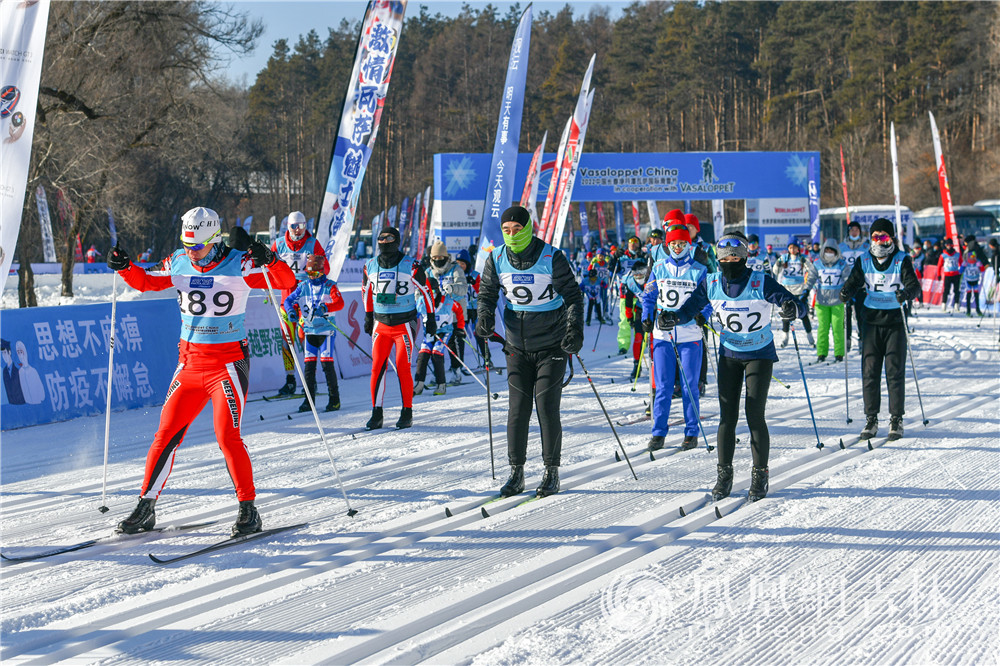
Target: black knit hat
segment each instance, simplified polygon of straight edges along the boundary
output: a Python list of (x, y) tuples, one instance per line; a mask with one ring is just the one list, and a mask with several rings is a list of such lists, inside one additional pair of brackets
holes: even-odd
[(502, 213), (501, 218), (501, 224), (508, 221), (513, 221), (523, 226), (527, 226), (531, 224), (531, 219), (529, 211), (525, 208), (521, 206), (511, 206)]
[(388, 226), (383, 228), (379, 231), (378, 236), (387, 233), (392, 234), (395, 238), (398, 243), (400, 239), (400, 234), (398, 229), (394, 227)]
[(885, 218), (877, 218), (871, 225), (869, 231), (869, 235), (878, 232), (882, 232), (888, 234), (890, 237), (895, 238), (895, 228), (892, 222)]

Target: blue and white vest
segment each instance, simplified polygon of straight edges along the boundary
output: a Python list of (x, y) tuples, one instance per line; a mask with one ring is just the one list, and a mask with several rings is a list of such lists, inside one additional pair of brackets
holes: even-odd
[(966, 262), (963, 266), (963, 277), (966, 283), (972, 283), (980, 281), (982, 271), (980, 269), (981, 264), (977, 261), (973, 261), (971, 262)]
[(751, 271), (770, 272), (770, 264), (766, 256), (759, 252), (752, 254), (748, 254), (747, 262), (747, 266)]
[(820, 290), (839, 290), (843, 285), (842, 275), (847, 266), (847, 262), (842, 258), (836, 261), (833, 265), (828, 265), (821, 261), (815, 264), (818, 275), (817, 285)]
[(208, 272), (201, 272), (193, 265), (183, 250), (176, 250), (170, 260), (170, 273), (173, 284), (177, 291), (181, 317), (181, 339), (191, 342), (215, 344), (241, 341), (247, 336), (244, 323), (247, 299), (251, 290), (244, 278), (242, 263), (244, 252), (230, 249), (225, 258)]
[(779, 283), (784, 286), (802, 285), (805, 281), (805, 259), (801, 253), (793, 257), (787, 253), (780, 256), (779, 263), (783, 264), (781, 274), (779, 277)]
[(867, 293), (864, 303), (865, 307), (872, 309), (889, 310), (899, 308), (899, 303), (896, 299), (895, 292), (903, 287), (900, 270), (905, 256), (903, 252), (897, 252), (887, 268), (883, 271), (878, 270), (870, 253), (862, 256), (860, 260), (865, 279)]
[(952, 254), (944, 253), (940, 255), (943, 260), (942, 265), (942, 272), (949, 272), (953, 273), (960, 270), (960, 256), (958, 252), (953, 252)]
[(857, 248), (853, 248), (845, 241), (840, 243), (839, 248), (841, 255), (846, 262), (848, 266), (852, 267), (857, 259), (862, 256), (869, 254), (870, 245), (870, 241), (863, 241)]
[(516, 311), (538, 312), (555, 310), (563, 306), (563, 297), (555, 292), (552, 279), (554, 247), (546, 243), (538, 260), (530, 268), (523, 270), (516, 269), (507, 258), (507, 246), (501, 246), (494, 249), (492, 254), (502, 290), (508, 301), (508, 307)]
[[(696, 261), (689, 255), (684, 263), (678, 264), (671, 261), (659, 261), (653, 266), (652, 277), (656, 282), (657, 292), (657, 311), (675, 311), (679, 310), (707, 275), (707, 267)], [(675, 327), (676, 342), (690, 342), (702, 339), (702, 333), (697, 323), (693, 321)], [(654, 324), (653, 335), (654, 339), (667, 340), (671, 339), (670, 332), (661, 330)]]
[[(439, 337), (447, 338), (455, 327), (456, 319), (453, 309), (455, 301), (451, 295), (445, 295), (442, 302), (438, 305), (433, 314), (436, 324), (436, 336)], [(417, 303), (417, 310), (426, 317), (426, 306), (424, 300), (420, 299)]]
[(408, 255), (404, 255), (396, 266), (389, 268), (382, 268), (378, 263), (377, 257), (368, 261), (366, 265), (366, 272), (369, 282), (367, 288), (372, 290), (373, 312), (380, 314), (392, 314), (409, 312), (416, 308), (416, 294), (419, 287), (413, 276), (414, 259)]
[(309, 254), (312, 254), (317, 243), (314, 237), (308, 235), (299, 250), (294, 250), (289, 247), (286, 235), (282, 234), (275, 242), (275, 253), (281, 261), (289, 266), (295, 275), (296, 279), (300, 281), (304, 280), (308, 278), (305, 269), (306, 260)]
[(707, 296), (712, 305), (713, 311), (722, 328), (720, 338), (723, 346), (733, 351), (740, 352), (755, 351), (767, 347), (773, 339), (770, 323), (772, 306), (764, 297), (764, 273), (754, 270), (744, 291), (735, 297), (728, 296), (723, 289), (721, 274), (712, 274), (707, 280)]
[(475, 289), (474, 285), (479, 276), (477, 271), (471, 269), (466, 275), (468, 286), (467, 294), (468, 304), (468, 309), (475, 310), (478, 304), (478, 294)]
[(314, 284), (310, 279), (299, 284), (293, 295), (300, 308), (304, 333), (308, 335), (336, 335), (336, 330), (333, 325), (335, 315), (328, 307), (332, 305), (331, 288), (335, 283), (329, 279), (325, 279), (319, 284)]

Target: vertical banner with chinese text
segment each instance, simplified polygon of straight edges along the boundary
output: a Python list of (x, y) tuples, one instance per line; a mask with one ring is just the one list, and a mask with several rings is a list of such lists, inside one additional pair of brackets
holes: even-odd
[(0, 138), (0, 239), (0, 291), (3, 290), (15, 252), (20, 228), (27, 182), (49, 6), (48, 0), (39, 2), (0, 1)]
[(353, 69), (342, 112), (316, 231), (317, 240), (323, 244), (330, 262), (330, 279), (338, 278), (348, 253), (361, 186), (377, 134), (403, 23), (406, 0), (370, 0), (363, 22)]
[(589, 251), (590, 245), (590, 234), (588, 216), (585, 202), (580, 202), (579, 205), (582, 241), (585, 251)]
[(957, 224), (954, 213), (950, 188), (948, 181), (941, 142), (937, 126), (932, 112), (929, 112), (935, 156), (935, 165), (941, 194), (943, 211), (945, 219), (945, 237), (952, 238), (958, 247), (958, 236)]
[(476, 258), (476, 270), (481, 272), (488, 254), (501, 242), (500, 216), (513, 200), (514, 182), (521, 125), (525, 85), (527, 73), (532, 17), (532, 8), (530, 3), (522, 15), (511, 47), (490, 170), (479, 238), (479, 251)]
[(40, 184), (36, 190), (36, 200), (39, 216), (43, 253), (43, 258), (46, 263), (54, 263), (58, 260), (55, 250), (50, 214), (47, 201), (47, 197), (43, 188)]
[(816, 162), (816, 157), (810, 157), (808, 164), (807, 173), (808, 201), (810, 224), (811, 238), (813, 243), (820, 243), (820, 218), (819, 185), (817, 177)]
[(574, 112), (571, 118), (570, 129), (559, 174), (558, 187), (551, 212), (554, 219), (547, 222), (545, 240), (559, 247), (571, 198), (576, 173), (581, 155), (594, 93), (589, 89), (596, 57), (596, 53), (591, 59), (586, 70)]

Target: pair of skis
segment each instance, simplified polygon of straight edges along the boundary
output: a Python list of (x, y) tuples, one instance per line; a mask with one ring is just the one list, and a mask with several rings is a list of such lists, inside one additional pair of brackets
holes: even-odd
[[(96, 545), (111, 543), (121, 538), (131, 539), (157, 533), (189, 531), (213, 525), (215, 521), (200, 523), (161, 527), (131, 535), (118, 534), (87, 540), (79, 543), (34, 554), (21, 556), (12, 556), (0, 553), (0, 559), (14, 563), (30, 562), (86, 549)], [(149, 553), (150, 560), (158, 564), (170, 564), (272, 536), (304, 527), (308, 523), (302, 523), (263, 530), (258, 532), (230, 537), (204, 547), (176, 556), (161, 558)]]

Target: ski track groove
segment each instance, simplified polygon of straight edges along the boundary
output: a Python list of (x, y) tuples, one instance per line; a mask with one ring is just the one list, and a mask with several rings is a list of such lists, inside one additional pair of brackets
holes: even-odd
[[(390, 529), (393, 534), (387, 537), (385, 532), (355, 539), (353, 541), (339, 541), (329, 545), (323, 539), (329, 534), (310, 535), (309, 541), (320, 540), (319, 544), (280, 544), (281, 539), (271, 543), (272, 549), (265, 543), (247, 550), (242, 556), (233, 555), (238, 564), (246, 559), (251, 567), (260, 557), (260, 552), (268, 553), (283, 546), (300, 552), (321, 545), (328, 553), (321, 554), (328, 559), (330, 555), (341, 554), (332, 561), (323, 562), (313, 559), (320, 551), (300, 555), (290, 553), (289, 558), (258, 568), (256, 574), (263, 580), (254, 583), (253, 588), (259, 587), (262, 581), (267, 589), (259, 592), (255, 588), (248, 597), (232, 589), (230, 578), (235, 574), (217, 568), (209, 558), (185, 572), (186, 578), (174, 579), (165, 584), (152, 584), (148, 589), (139, 592), (170, 593), (175, 585), (182, 594), (154, 603), (156, 607), (144, 612), (144, 623), (136, 625), (134, 610), (130, 616), (126, 611), (116, 614), (100, 612), (100, 607), (93, 611), (99, 617), (95, 622), (86, 623), (83, 619), (81, 628), (68, 630), (48, 627), (53, 623), (43, 615), (34, 618), (21, 615), (22, 627), (28, 630), (56, 631), (62, 638), (54, 644), (45, 643), (53, 648), (63, 646), (58, 652), (47, 652), (43, 658), (42, 653), (32, 651), (32, 639), (11, 646), (9, 632), (4, 653), (12, 651), (17, 658), (49, 663), (54, 658), (79, 658), (89, 650), (91, 661), (95, 657), (107, 662), (134, 661), (140, 654), (147, 658), (169, 658), (178, 651), (187, 658), (202, 658), (207, 648), (212, 653), (211, 660), (227, 662), (246, 659), (248, 657), (240, 648), (239, 640), (218, 640), (206, 648), (198, 644), (206, 642), (205, 634), (212, 634), (215, 629), (225, 630), (231, 619), (252, 617), (255, 624), (263, 623), (265, 627), (255, 628), (266, 641), (267, 636), (275, 636), (267, 660), (295, 658), (289, 655), (289, 647), (294, 651), (290, 655), (303, 654), (296, 638), (299, 634), (308, 638), (309, 632), (305, 628), (311, 626), (323, 642), (324, 630), (331, 625), (331, 608), (325, 608), (320, 618), (317, 618), (316, 601), (323, 600), (325, 606), (341, 600), (337, 608), (344, 615), (351, 615), (357, 626), (345, 632), (340, 625), (334, 635), (348, 639), (354, 634), (357, 638), (348, 655), (367, 651), (369, 656), (379, 655), (390, 660), (396, 652), (379, 645), (382, 635), (373, 630), (372, 638), (364, 638), (364, 617), (358, 617), (363, 608), (358, 603), (358, 597), (344, 594), (343, 585), (368, 586), (370, 599), (365, 608), (371, 617), (382, 618), (406, 607), (407, 594), (415, 591), (408, 588), (428, 582), (427, 570), (414, 565), (420, 559), (436, 552), (441, 554), (441, 562), (437, 565), (450, 582), (427, 590), (438, 596), (460, 594), (463, 587), (448, 588), (454, 584), (455, 563), (447, 559), (457, 551), (460, 558), (463, 547), (467, 549), (485, 536), (504, 531), (507, 527), (530, 521), (532, 531), (538, 534), (518, 542), (519, 544), (541, 545), (552, 538), (551, 533), (572, 524), (584, 536), (579, 539), (590, 540), (612, 531), (599, 528), (608, 525), (608, 521), (627, 515), (629, 510), (644, 503), (653, 491), (676, 493), (676, 497), (659, 504), (665, 518), (658, 527), (642, 531), (625, 542), (640, 542), (671, 531), (672, 524), (679, 522), (676, 510), (677, 499), (688, 496), (677, 488), (689, 489), (698, 485), (698, 480), (704, 480), (709, 474), (701, 468), (710, 464), (709, 459), (698, 454), (705, 451), (702, 447), (692, 451), (693, 456), (672, 456), (666, 465), (674, 473), (666, 478), (648, 478), (640, 476), (641, 484), (624, 492), (613, 492), (596, 510), (588, 511), (587, 491), (553, 497), (522, 508), (501, 512), (485, 521), (474, 512), (473, 515), (458, 514), (454, 518), (435, 521), (428, 518), (415, 519), (425, 511), (424, 507), (413, 513), (396, 516), (405, 522)], [(966, 489), (957, 491), (948, 507), (931, 518), (919, 512), (896, 510), (878, 505), (878, 497), (867, 498), (877, 510), (866, 517), (862, 525), (887, 523), (884, 517), (880, 520), (876, 517), (896, 511), (895, 521), (913, 532), (900, 539), (900, 544), (917, 546), (903, 551), (905, 563), (898, 563), (892, 568), (897, 574), (905, 573), (919, 559), (925, 572), (955, 555), (946, 549), (933, 552), (936, 544), (922, 543), (918, 528), (925, 523), (948, 524), (957, 521), (960, 526), (970, 521), (962, 522), (962, 502), (973, 502), (977, 499), (962, 500), (963, 497), (975, 498), (977, 490), (996, 490), (990, 486), (991, 479), (981, 473), (990, 468), (988, 459), (996, 450), (983, 450), (976, 454), (976, 460), (984, 460), (973, 469), (953, 465), (951, 470), (938, 458), (948, 454), (945, 452), (933, 459), (934, 466), (920, 465), (918, 460), (906, 472), (893, 478), (893, 485), (903, 485), (906, 480), (919, 480), (921, 473), (930, 474), (934, 481), (933, 470), (940, 470), (943, 466), (948, 478), (940, 477), (939, 483), (947, 485), (953, 480)], [(796, 647), (778, 641), (763, 646), (754, 654), (755, 661), (785, 663), (804, 656), (801, 650), (811, 650), (814, 659), (826, 661), (828, 655), (840, 650), (841, 660), (856, 661), (877, 658), (878, 662), (898, 663), (919, 657), (930, 649), (938, 659), (951, 655), (955, 663), (973, 663), (977, 660), (966, 654), (961, 658), (949, 654), (948, 645), (963, 646), (969, 643), (967, 636), (974, 633), (975, 626), (970, 626), (965, 632), (953, 632), (946, 638), (952, 639), (934, 647), (920, 646), (916, 634), (906, 643), (888, 641), (881, 651), (872, 651), (872, 646), (864, 643), (866, 625), (871, 623), (870, 617), (864, 622), (850, 617), (844, 624), (857, 630), (856, 642), (834, 643), (832, 638), (819, 635), (825, 642), (818, 641), (815, 635), (809, 643), (798, 644)], [(712, 543), (729, 539), (739, 541), (739, 536), (732, 533), (732, 525), (745, 526), (764, 521), (777, 509), (771, 497), (758, 504), (742, 508), (741, 510), (720, 520), (713, 519), (707, 526), (724, 528), (713, 534), (703, 534), (700, 530), (678, 538), (669, 548), (693, 550), (698, 546), (723, 549), (731, 554), (739, 543), (721, 546)], [(848, 453), (857, 447), (858, 453), (841, 460), (837, 451), (831, 451), (806, 465), (817, 465), (814, 473), (810, 473), (805, 480), (797, 480), (784, 489), (796, 501), (811, 501), (796, 496), (801, 486), (824, 486), (830, 475), (828, 466), (819, 463), (829, 462), (835, 476), (848, 473), (838, 468), (845, 466), (857, 471), (863, 464), (857, 459), (864, 456), (873, 463), (901, 448), (894, 443), (884, 444), (873, 451), (862, 450), (863, 442), (848, 448)], [(966, 410), (965, 417), (990, 410), (979, 408), (997, 400), (993, 391), (978, 397), (931, 393), (930, 386), (924, 390), (928, 415), (931, 418), (931, 429), (959, 421), (959, 417), (941, 418), (941, 410), (954, 411), (961, 408)], [(624, 463), (609, 462), (595, 465), (595, 458), (582, 458), (578, 462), (575, 455), (572, 469), (590, 466), (600, 472), (592, 478), (587, 474), (573, 486), (567, 485), (567, 489), (577, 489), (580, 484), (587, 485), (579, 490), (600, 490), (625, 478), (632, 481)], [(837, 543), (835, 539), (830, 540), (838, 550), (843, 550), (844, 566), (852, 575), (847, 579), (850, 591), (860, 598), (869, 580), (865, 577), (885, 562), (865, 560), (867, 549), (859, 548), (857, 553)], [(989, 603), (994, 600), (976, 582), (988, 575), (996, 577), (997, 564), (985, 564), (954, 581), (942, 591), (945, 596), (968, 597), (969, 589), (977, 590), (982, 608), (997, 613)], [(448, 471), (453, 475), (457, 471), (461, 476), (447, 476), (446, 479), (462, 488), (461, 482), (473, 477), (482, 477), (481, 462), (484, 458), (482, 451), (461, 458), (466, 466)], [(500, 549), (487, 557), (476, 560), (474, 565), (467, 563), (466, 568), (489, 572), (502, 565), (505, 572), (521, 566), (510, 560), (510, 553)], [(612, 392), (607, 383), (601, 383), (600, 374), (592, 369), (591, 373), (614, 419), (623, 398), (638, 397), (617, 389), (628, 387), (625, 384), (615, 386), (613, 401), (608, 397)], [(912, 605), (901, 608), (894, 614), (886, 609), (880, 609), (887, 624), (898, 618), (912, 623), (919, 616), (918, 624), (931, 615), (933, 609)], [(843, 394), (818, 395), (813, 406), (817, 409), (817, 420), (825, 420), (830, 412), (836, 412), (843, 404)], [(420, 470), (444, 465), (454, 461), (446, 458), (458, 448), (467, 448), (467, 444), (423, 451), (416, 455), (427, 459), (427, 467)], [(422, 653), (422, 640), (436, 641), (434, 636), (423, 637), (423, 631), (404, 638), (399, 647), (419, 656), (422, 659), (432, 658), (441, 652)], [(412, 474), (420, 463), (410, 460), (393, 476), (383, 479), (372, 478), (364, 483), (364, 467), (355, 467), (359, 474), (358, 488), (367, 484), (379, 484)], [(915, 355), (921, 376), (929, 376), (934, 370), (955, 371), (953, 361), (940, 359), (922, 360), (919, 353)], [(729, 663), (748, 657), (736, 647), (727, 654), (722, 652), (707, 654), (702, 650), (698, 660), (706, 663)], [(795, 382), (802, 382), (797, 372), (794, 376), (788, 373), (792, 369), (792, 362), (781, 371), (788, 376), (782, 378), (793, 385), (793, 391), (771, 392), (773, 404), (781, 405), (783, 397), (791, 401), (802, 399), (795, 394)], [(678, 634), (664, 633), (659, 639), (668, 644), (657, 649), (647, 649), (654, 659), (674, 651), (684, 655), (684, 650), (678, 650)], [(781, 447), (772, 450), (772, 469), (787, 462), (789, 453), (792, 458), (809, 450), (803, 448)], [(923, 432), (911, 404), (907, 437), (898, 444), (905, 446), (920, 439)], [(800, 547), (803, 552), (790, 564), (787, 574), (809, 569), (816, 558), (806, 548)], [(390, 590), (397, 602), (387, 606), (385, 592), (372, 585), (371, 577), (378, 577), (381, 581), (389, 578), (403, 587)], [(560, 619), (560, 624), (572, 626), (573, 622), (579, 622), (579, 614), (574, 615), (573, 609), (579, 609), (580, 603), (548, 616), (548, 623)], [(384, 548), (369, 550), (369, 556), (350, 561), (350, 552), (364, 553), (363, 540), (379, 541), (386, 538), (393, 539)], [(272, 446), (276, 452), (302, 448), (310, 441), (319, 443), (318, 435)], [(673, 566), (675, 575), (683, 574), (690, 563), (673, 554), (660, 567), (666, 569)], [(803, 428), (788, 439), (806, 446), (813, 439), (811, 429)], [(408, 535), (406, 533), (417, 522), (441, 526), (426, 531), (422, 537), (420, 534)], [(839, 522), (835, 521), (829, 526), (857, 526), (857, 516), (841, 514)], [(437, 510), (443, 516), (444, 503), (439, 500), (426, 500), (426, 511)], [(977, 545), (996, 549), (996, 540), (980, 539), (967, 542), (970, 548)], [(197, 577), (212, 581), (208, 585), (192, 589), (184, 584)], [(392, 501), (366, 503), (362, 509), (370, 514)], [(630, 450), (634, 464), (644, 469), (655, 464), (649, 462), (647, 455), (637, 459)], [(367, 441), (371, 436), (358, 437), (357, 446), (351, 446), (350, 452), (359, 451), (372, 443)], [(4, 502), (5, 519), (30, 514), (27, 510), (10, 513), (7, 501)], [(584, 423), (577, 412), (567, 421), (567, 430)], [(317, 525), (327, 526), (333, 514), (311, 518)], [(80, 588), (79, 578), (74, 585), (68, 581), (79, 572), (66, 571), (64, 575), (70, 588)], [(585, 379), (577, 387), (582, 395), (593, 395)], [(202, 464), (191, 464), (193, 470), (218, 463), (206, 456)], [(559, 501), (560, 511), (541, 509), (542, 504)], [(605, 422), (603, 413), (597, 412), (596, 417), (586, 418), (586, 423)], [(748, 585), (754, 571), (748, 570), (737, 580)], [(12, 569), (5, 567), (3, 573), (8, 575), (27, 569), (27, 564)], [(796, 409), (769, 410), (769, 423), (773, 417)], [(142, 632), (158, 629), (163, 630), (163, 637), (154, 639), (151, 635)], [(175, 633), (180, 626), (198, 630), (186, 635)], [(636, 652), (622, 651), (623, 659), (636, 660)], [(823, 437), (829, 448), (835, 447), (836, 438)], [(446, 502), (450, 506), (467, 502), (469, 497)], [(288, 509), (306, 500), (287, 499)], [(619, 429), (619, 434), (627, 444), (629, 430)], [(536, 549), (524, 547), (529, 563)], [(583, 559), (579, 565), (584, 566), (601, 553)], [(336, 450), (339, 465), (347, 450)], [(965, 345), (974, 358), (979, 358), (978, 350)], [(287, 629), (279, 631), (272, 624), (287, 623)], [(230, 593), (221, 597), (212, 593), (220, 590), (230, 590)], [(973, 657), (986, 656), (987, 648), (983, 647)], [(704, 644), (699, 638), (691, 638), (687, 644)], [(908, 369), (908, 392), (912, 389), (912, 375)], [(323, 465), (327, 460), (314, 451), (314, 456)], [(609, 432), (601, 440), (609, 440), (613, 447), (615, 443)], [(491, 624), (488, 614), (484, 621), (489, 628), (504, 621)], [(98, 585), (102, 581), (96, 576), (88, 585)], [(575, 449), (579, 434), (567, 448)], [(388, 555), (396, 550), (403, 554), (394, 558)], [(860, 376), (853, 377), (855, 386), (860, 386)], [(821, 424), (822, 431), (830, 430), (829, 423)], [(525, 576), (538, 575), (537, 570), (529, 570)], [(594, 658), (593, 653), (582, 655), (587, 661)], [(334, 539), (344, 539), (347, 535), (333, 534)], [(561, 563), (561, 559), (548, 563), (550, 567)], [(360, 550), (348, 548), (357, 541)], [(821, 480), (807, 483), (810, 478), (822, 477)], [(937, 498), (925, 499), (928, 504), (938, 501)], [(397, 572), (408, 569), (405, 576), (398, 576)], [(941, 405), (940, 397), (952, 399)], [(734, 487), (747, 483), (743, 477)], [(745, 441), (746, 431), (737, 432)], [(7, 632), (11, 627), (8, 620), (4, 622)], [(831, 366), (840, 372), (842, 388), (842, 368)], [(279, 645), (282, 640), (290, 641), (290, 645)], [(144, 548), (153, 541), (146, 541), (139, 548)], [(472, 401), (474, 397), (454, 396)], [(263, 427), (274, 424), (258, 421)], [(105, 607), (114, 611), (119, 605)], [(609, 359), (608, 365), (621, 358)], [(463, 578), (462, 583), (467, 586), (468, 578)], [(698, 462), (684, 465), (685, 460)], [(236, 575), (245, 570), (237, 567)], [(819, 618), (810, 616), (814, 624)], [(615, 522), (611, 523), (617, 527), (625, 527)], [(346, 561), (342, 564), (336, 561), (342, 558)], [(58, 570), (47, 571), (50, 576)], [(661, 459), (658, 468), (665, 466)], [(326, 646), (334, 645), (326, 639)], [(845, 443), (854, 439), (845, 437)], [(365, 465), (381, 464), (377, 461)], [(745, 449), (746, 441), (739, 446)], [(714, 455), (710, 456), (714, 467)], [(305, 623), (311, 617), (312, 624)], [(731, 647), (739, 644), (731, 641)], [(62, 624), (57, 618), (55, 625)], [(485, 441), (485, 436), (476, 439)], [(689, 545), (685, 541), (696, 541)], [(577, 410), (584, 413), (591, 410)], [(502, 593), (500, 599), (507, 599)], [(822, 374), (814, 379), (822, 379)], [(100, 588), (94, 592), (101, 594)], [(734, 634), (724, 634), (731, 638)], [(183, 648), (193, 648), (190, 652)]]
[[(353, 613), (356, 616), (361, 609), (357, 603), (357, 597), (352, 597), (354, 603), (349, 608), (345, 608), (344, 611)], [(300, 630), (304, 628), (300, 623), (300, 618), (296, 617), (290, 622), (290, 626)], [(418, 571), (413, 574), (414, 578), (422, 580), (426, 578), (426, 572), (420, 572)], [(220, 658), (225, 659), (227, 656), (231, 658), (238, 658), (238, 653), (233, 655), (213, 655), (213, 658)], [(543, 523), (537, 526), (543, 531), (546, 529), (551, 529), (554, 525)], [(177, 639), (169, 641), (171, 649), (175, 649), (178, 645)], [(542, 515), (552, 518), (557, 516), (557, 512), (552, 511)], [(379, 601), (373, 600), (373, 604), (377, 607), (374, 609), (378, 612)], [(156, 654), (155, 652), (151, 655), (144, 655), (148, 658), (156, 658)], [(405, 581), (399, 581), (403, 588), (407, 587)], [(303, 602), (310, 606), (315, 606), (311, 601), (309, 602)], [(625, 504), (634, 505), (635, 501), (625, 502)], [(261, 613), (258, 611), (255, 615), (258, 620)], [(216, 622), (224, 623), (226, 619), (221, 619)], [(286, 608), (281, 614), (283, 615), (287, 613), (288, 609)], [(385, 604), (385, 599), (381, 598), (381, 603)], [(329, 619), (329, 615), (326, 615), (324, 621)], [(338, 587), (338, 593), (341, 593), (340, 585)], [(637, 490), (636, 493), (641, 493), (643, 490)], [(858, 455), (862, 455), (868, 451), (864, 451)], [(129, 653), (134, 657), (136, 653)], [(671, 518), (669, 522), (671, 522), (675, 519)], [(475, 568), (481, 568), (478, 564)], [(690, 487), (689, 483), (684, 485)], [(443, 567), (448, 568), (447, 564)], [(296, 603), (300, 602), (297, 598)], [(368, 574), (372, 574), (369, 570)], [(361, 584), (365, 584), (363, 580)], [(500, 559), (503, 559), (502, 554)], [(137, 649), (140, 646), (136, 646)]]

